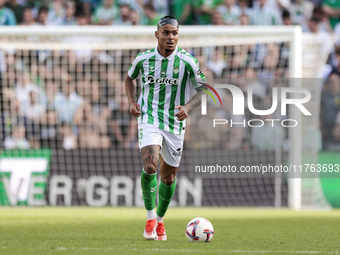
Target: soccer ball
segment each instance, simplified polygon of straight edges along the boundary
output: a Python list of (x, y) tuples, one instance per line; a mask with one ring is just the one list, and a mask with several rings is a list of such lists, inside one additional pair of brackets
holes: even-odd
[(214, 232), (213, 226), (210, 221), (204, 218), (199, 217), (193, 219), (187, 224), (186, 231), (186, 235), (189, 241), (194, 242), (210, 242), (213, 236)]

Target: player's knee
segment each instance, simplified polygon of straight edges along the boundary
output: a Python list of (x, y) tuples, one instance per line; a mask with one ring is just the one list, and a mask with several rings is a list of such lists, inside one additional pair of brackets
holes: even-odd
[(167, 185), (171, 185), (175, 180), (175, 175), (170, 175), (166, 177), (162, 180), (163, 183)]
[(148, 174), (155, 174), (157, 170), (156, 166), (152, 165), (154, 164), (149, 164), (145, 166), (144, 167), (144, 171)]

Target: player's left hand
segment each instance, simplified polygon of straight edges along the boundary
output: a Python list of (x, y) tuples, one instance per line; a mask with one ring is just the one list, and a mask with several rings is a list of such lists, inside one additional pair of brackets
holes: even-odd
[(189, 111), (189, 107), (184, 105), (184, 106), (179, 105), (174, 108), (179, 110), (179, 112), (174, 115), (177, 117), (178, 121), (182, 121), (185, 120), (188, 116)]

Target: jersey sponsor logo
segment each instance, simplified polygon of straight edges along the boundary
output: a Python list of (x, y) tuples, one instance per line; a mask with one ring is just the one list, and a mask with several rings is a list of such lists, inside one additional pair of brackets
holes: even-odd
[(150, 75), (149, 75), (147, 76), (146, 77), (146, 81), (150, 83), (162, 84), (175, 85), (179, 85), (180, 83), (180, 79), (169, 78), (165, 78), (161, 77), (160, 78), (156, 78)]
[(172, 155), (178, 157), (182, 155), (182, 148), (180, 148), (178, 149), (172, 153)]

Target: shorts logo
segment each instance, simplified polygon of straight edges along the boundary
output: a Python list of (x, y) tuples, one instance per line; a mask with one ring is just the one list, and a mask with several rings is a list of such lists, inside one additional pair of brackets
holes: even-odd
[(162, 84), (175, 85), (179, 85), (180, 83), (180, 79), (167, 78), (159, 77), (161, 78), (156, 78), (150, 75), (146, 76), (146, 81), (150, 83)]
[(177, 149), (174, 153), (173, 151), (172, 155), (178, 157), (182, 155), (182, 148)]
[(143, 132), (142, 134), (143, 129), (140, 129), (139, 132), (139, 139), (140, 141), (143, 137)]
[(155, 192), (156, 188), (157, 187), (152, 187), (154, 188), (151, 188), (150, 192)]

